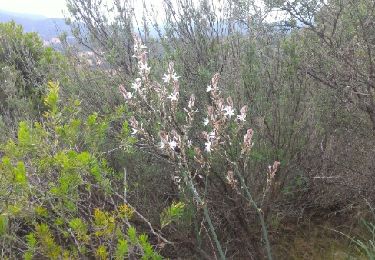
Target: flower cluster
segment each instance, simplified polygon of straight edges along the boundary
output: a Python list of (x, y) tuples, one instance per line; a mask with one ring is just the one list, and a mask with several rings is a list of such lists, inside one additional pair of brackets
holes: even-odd
[(160, 149), (164, 150), (173, 158), (177, 152), (178, 153), (179, 153), (181, 145), (181, 136), (174, 130), (172, 130), (171, 133), (167, 133), (166, 131), (162, 131), (159, 133), (160, 139)]
[(242, 146), (241, 154), (245, 154), (249, 152), (250, 152), (251, 149), (253, 145), (252, 140), (253, 135), (254, 133), (252, 129), (248, 129), (245, 135), (244, 134), (244, 138)]
[(246, 120), (246, 116), (248, 108), (248, 106), (246, 105), (242, 107), (240, 111), (240, 113), (241, 114), (237, 115), (237, 120), (240, 122), (245, 122)]
[(177, 82), (180, 77), (181, 76), (177, 76), (174, 70), (174, 65), (175, 64), (171, 63), (169, 65), (167, 74), (164, 74), (163, 78), (162, 78), (164, 82), (164, 83), (168, 84), (172, 82), (170, 81)]
[(138, 62), (138, 66), (139, 74), (142, 76), (149, 75), (150, 71), (151, 68), (148, 65), (147, 57), (147, 53), (146, 51), (147, 47), (144, 45), (142, 43), (141, 39), (138, 37), (134, 37), (134, 55), (133, 57), (137, 58)]
[[(129, 106), (133, 106), (134, 115), (130, 120), (133, 135), (137, 135), (139, 141), (146, 141), (149, 146), (155, 148), (158, 153), (162, 153), (178, 165), (182, 165), (197, 175), (202, 176), (199, 171), (210, 169), (210, 154), (216, 152), (225, 156), (229, 146), (238, 145), (241, 153), (231, 158), (224, 158), (230, 163), (235, 163), (230, 161), (245, 158), (250, 151), (252, 146), (253, 130), (245, 128), (248, 106), (242, 106), (238, 113), (231, 97), (223, 98), (218, 84), (220, 76), (218, 73), (213, 76), (206, 90), (209, 96), (209, 105), (207, 105), (203, 124), (206, 130), (195, 136), (190, 136), (197, 131), (192, 127), (195, 123), (195, 113), (205, 112), (196, 108), (196, 98), (193, 93), (186, 104), (182, 105), (180, 101), (180, 91), (179, 78), (174, 67), (174, 63), (170, 62), (167, 71), (162, 78), (162, 83), (155, 82), (149, 79), (150, 71), (147, 61), (147, 47), (142, 44), (140, 38), (136, 37), (134, 41), (134, 56), (137, 60), (139, 75), (131, 85), (131, 92), (126, 90), (124, 86), (120, 84), (119, 89)], [(229, 171), (227, 178), (228, 183), (232, 185), (236, 182), (233, 172)], [(194, 163), (190, 161), (191, 157), (187, 157), (188, 149), (194, 152)], [(181, 122), (181, 116), (176, 116), (185, 114), (185, 122)], [(157, 133), (154, 132), (155, 126), (159, 129)], [(142, 124), (138, 123), (137, 119), (142, 120)], [(243, 142), (234, 141), (243, 139)]]
[[(171, 177), (179, 189), (189, 188), (192, 200), (197, 204), (197, 208), (206, 207), (205, 195), (200, 194), (209, 190), (206, 185), (209, 185), (208, 178), (216, 164), (219, 164), (224, 171), (215, 176), (220, 178), (240, 196), (245, 196), (250, 203), (258, 210), (258, 206), (251, 196), (244, 179), (244, 173), (248, 172), (247, 166), (248, 156), (253, 145), (252, 141), (254, 132), (251, 128), (246, 128), (246, 118), (248, 109), (246, 105), (239, 109), (230, 97), (224, 98), (219, 88), (219, 74), (215, 73), (206, 89), (209, 99), (207, 107), (198, 109), (196, 105), (196, 96), (192, 94), (186, 103), (182, 97), (186, 97), (185, 93), (180, 93), (179, 77), (175, 70), (173, 62), (169, 63), (167, 71), (162, 78), (162, 83), (156, 82), (150, 79), (150, 69), (148, 65), (146, 48), (137, 36), (134, 41), (134, 56), (137, 60), (139, 76), (131, 85), (131, 91), (126, 90), (124, 86), (120, 84), (119, 89), (133, 115), (129, 120), (132, 130), (132, 135), (136, 136), (139, 146), (145, 149), (149, 149), (156, 156), (171, 163), (175, 170)], [(268, 172), (265, 193), (269, 190), (278, 167), (279, 163), (275, 162)], [(195, 121), (196, 113), (204, 113), (198, 118), (204, 118), (203, 125)], [(206, 209), (205, 216), (207, 223), (211, 221)], [(210, 227), (212, 234), (214, 229)], [(204, 127), (203, 131), (199, 127)]]
[(270, 185), (271, 185), (272, 180), (273, 180), (278, 169), (280, 165), (280, 162), (279, 161), (275, 161), (273, 165), (272, 166), (270, 165), (268, 166), (267, 179), (267, 184)]

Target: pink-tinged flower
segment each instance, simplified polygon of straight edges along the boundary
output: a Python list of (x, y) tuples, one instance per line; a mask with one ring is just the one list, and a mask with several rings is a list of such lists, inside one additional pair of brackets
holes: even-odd
[(235, 109), (234, 109), (230, 106), (225, 106), (223, 109), (223, 111), (225, 111), (224, 115), (229, 117), (230, 118), (234, 115)]
[(248, 110), (248, 106), (246, 105), (242, 107), (240, 111), (241, 114), (246, 114)]
[(130, 134), (134, 135), (139, 131), (137, 130), (142, 130), (142, 123), (140, 128), (139, 126), (139, 123), (138, 122), (133, 115), (132, 117), (130, 117), (129, 121), (130, 125), (132, 128), (132, 133)]
[(212, 149), (211, 150), (212, 143), (209, 141), (208, 140), (205, 144), (205, 151), (208, 153), (210, 153)]
[(251, 142), (254, 132), (252, 129), (248, 129), (246, 134), (244, 136), (244, 143), (248, 145), (251, 145)]
[(270, 184), (271, 185), (272, 180), (273, 180), (280, 165), (280, 162), (279, 161), (275, 161), (273, 165), (271, 166), (270, 164), (268, 167), (267, 179), (268, 189)]
[(233, 187), (235, 187), (237, 184), (237, 180), (235, 179), (234, 172), (231, 170), (230, 169), (227, 173), (226, 180), (227, 178), (228, 184), (229, 184)]
[(271, 172), (277, 173), (276, 172), (278, 169), (280, 165), (280, 162), (279, 161), (275, 161), (273, 165), (271, 166), (269, 166), (270, 173)]
[(194, 107), (195, 103), (195, 96), (193, 93), (190, 97), (188, 104), (188, 108), (192, 109)]
[(212, 87), (213, 85), (213, 89), (217, 89), (215, 88), (217, 87), (220, 76), (220, 75), (221, 74), (217, 73), (212, 77), (211, 82)]
[(167, 133), (163, 131), (162, 130), (159, 134), (161, 140), (160, 144), (160, 148), (163, 149), (164, 149), (166, 144), (168, 144), (168, 141), (169, 137)]
[(124, 85), (120, 84), (122, 85), (119, 85), (119, 90), (122, 94), (125, 93), (126, 93), (126, 89), (125, 89)]
[(214, 119), (214, 113), (215, 111), (213, 106), (209, 106), (208, 105), (207, 110), (208, 117), (212, 119), (213, 117)]
[(133, 95), (132, 94), (131, 92), (126, 91), (125, 87), (122, 85), (120, 85), (119, 88), (120, 93), (121, 93), (126, 100), (127, 100), (131, 99)]
[(170, 74), (174, 73), (174, 62), (170, 61), (172, 62), (169, 62), (168, 67), (168, 73)]
[(242, 147), (242, 151), (241, 152), (242, 154), (247, 152), (250, 151), (250, 150), (252, 146), (252, 139), (254, 132), (252, 129), (248, 129), (245, 135), (244, 134), (244, 139)]
[(240, 115), (237, 115), (237, 119), (240, 121), (245, 122), (246, 120), (246, 115), (248, 108), (246, 105), (242, 107), (240, 111)]
[(231, 96), (227, 97), (227, 102), (228, 106), (234, 107), (233, 106), (233, 101), (231, 97), (229, 97)]

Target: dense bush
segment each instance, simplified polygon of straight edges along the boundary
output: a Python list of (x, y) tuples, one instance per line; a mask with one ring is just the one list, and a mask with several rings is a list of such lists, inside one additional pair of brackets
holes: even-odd
[[(138, 214), (132, 206), (128, 204), (123, 192), (124, 186), (123, 174), (119, 174), (109, 167), (105, 159), (100, 155), (99, 150), (106, 136), (111, 117), (101, 118), (95, 113), (89, 116), (83, 121), (77, 117), (79, 113), (79, 101), (75, 101), (69, 106), (59, 106), (58, 85), (49, 82), (49, 91), (44, 101), (48, 109), (45, 113), (43, 122), (26, 123), (20, 121), (16, 140), (12, 139), (2, 146), (2, 159), (0, 164), (1, 178), (1, 193), (0, 237), (2, 245), (2, 258), (18, 258), (33, 259), (43, 257), (51, 259), (79, 259), (86, 256), (101, 259), (113, 258), (122, 259), (126, 256), (142, 255), (146, 259), (156, 259), (160, 258), (150, 245), (146, 235), (138, 235), (129, 221)], [(131, 144), (132, 139), (128, 134), (125, 123), (122, 138)]]
[[(208, 259), (216, 258), (251, 259), (274, 258), (281, 259), (325, 259), (333, 256), (373, 256), (373, 225), (360, 226), (358, 219), (373, 221), (372, 206), (375, 202), (373, 189), (374, 127), (373, 4), (370, 0), (320, 1), (264, 1), (265, 5), (252, 1), (211, 1), (164, 0), (165, 21), (161, 22), (153, 18), (154, 10), (145, 4), (142, 19), (134, 14), (131, 1), (115, 1), (105, 9), (96, 1), (67, 1), (71, 16), (68, 20), (80, 45), (74, 47), (65, 42), (61, 53), (45, 47), (36, 34), (25, 33), (14, 23), (0, 24), (0, 227), (1, 258), (42, 258), (157, 259), (161, 258)], [(276, 21), (272, 17), (275, 10), (284, 17)], [(87, 49), (93, 56), (85, 59)]]

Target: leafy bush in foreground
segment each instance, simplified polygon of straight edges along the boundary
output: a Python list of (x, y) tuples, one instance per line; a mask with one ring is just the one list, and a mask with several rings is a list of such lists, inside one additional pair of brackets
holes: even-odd
[[(44, 257), (51, 259), (79, 259), (83, 257), (109, 258), (122, 259), (128, 256), (141, 256), (145, 259), (160, 259), (159, 255), (155, 252), (146, 235), (139, 235), (129, 221), (137, 216), (143, 218), (126, 200), (122, 195), (123, 176), (113, 171), (97, 150), (103, 141), (108, 130), (110, 117), (103, 119), (94, 113), (84, 121), (76, 118), (79, 113), (79, 101), (74, 101), (72, 105), (60, 108), (58, 104), (58, 85), (49, 82), (49, 92), (44, 101), (48, 109), (42, 122), (31, 125), (26, 122), (19, 122), (18, 137), (9, 141), (1, 147), (2, 157), (0, 164), (0, 240), (3, 246), (1, 258), (21, 258), (30, 259)], [(132, 142), (130, 137), (123, 136), (126, 141)]]

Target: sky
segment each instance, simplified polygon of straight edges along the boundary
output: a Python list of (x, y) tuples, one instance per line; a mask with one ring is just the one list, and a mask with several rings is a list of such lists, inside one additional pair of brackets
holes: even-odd
[[(66, 6), (66, 0), (0, 0), (0, 10), (21, 13), (33, 14), (40, 15), (51, 18), (59, 18), (66, 17), (68, 13)], [(162, 9), (162, 0), (145, 0), (149, 3), (153, 3), (151, 9), (156, 10)], [(142, 0), (134, 0), (136, 16), (142, 14)], [(273, 21), (278, 19), (272, 16), (276, 15), (275, 14), (274, 14), (267, 18)], [(221, 0), (213, 0), (217, 2), (221, 2)], [(260, 0), (256, 0), (256, 2), (261, 2)], [(111, 2), (110, 0), (106, 0), (103, 2), (107, 1)], [(199, 0), (194, 1), (199, 2)]]
[[(25, 13), (29, 14), (40, 15), (51, 18), (62, 18), (67, 16), (66, 0), (0, 0), (0, 10), (18, 13)], [(154, 8), (158, 9), (162, 9), (162, 0), (145, 0), (149, 2), (149, 7), (153, 6)], [(135, 11), (139, 16), (142, 12), (142, 0), (133, 0), (135, 5)], [(103, 3), (107, 2), (113, 2), (110, 0), (104, 0)]]
[(52, 18), (64, 17), (63, 11), (64, 9), (66, 14), (66, 7), (65, 0), (0, 0), (0, 10), (19, 13), (23, 13), (34, 14), (40, 15)]
[[(18, 13), (23, 13), (40, 15), (51, 18), (62, 18), (67, 16), (66, 0), (0, 0), (0, 10)], [(136, 12), (141, 13), (142, 7), (142, 0), (134, 0), (135, 8)], [(162, 0), (151, 0), (150, 3), (158, 9), (162, 6)], [(103, 1), (107, 1), (112, 2), (108, 0)]]

